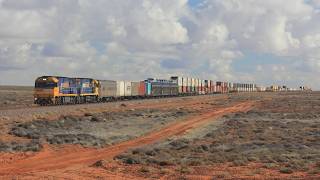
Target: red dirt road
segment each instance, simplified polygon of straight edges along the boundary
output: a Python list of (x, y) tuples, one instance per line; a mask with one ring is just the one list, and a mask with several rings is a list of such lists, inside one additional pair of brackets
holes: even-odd
[(145, 136), (139, 138), (101, 149), (85, 148), (81, 148), (77, 146), (65, 146), (63, 149), (55, 150), (49, 146), (45, 146), (44, 150), (30, 157), (7, 164), (0, 165), (0, 175), (6, 177), (27, 174), (36, 172), (43, 173), (68, 168), (75, 166), (87, 166), (91, 165), (97, 161), (103, 159), (113, 159), (113, 157), (129, 149), (151, 144), (169, 137), (180, 135), (191, 129), (198, 127), (212, 120), (229, 113), (249, 111), (255, 103), (253, 102), (243, 102), (230, 107), (217, 109), (207, 112), (195, 117), (171, 124), (158, 131), (153, 132)]

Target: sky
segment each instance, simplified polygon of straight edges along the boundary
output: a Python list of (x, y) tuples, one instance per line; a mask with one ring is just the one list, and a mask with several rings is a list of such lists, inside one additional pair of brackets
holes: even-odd
[(320, 75), (320, 0), (183, 0), (69, 0), (0, 0), (0, 85), (33, 85), (35, 78), (44, 75), (51, 75), (93, 78), (115, 80), (142, 80), (149, 77), (168, 78), (173, 75), (194, 77), (219, 81), (256, 83), (265, 86), (273, 84), (286, 85), (293, 87), (304, 85), (316, 89), (320, 89), (319, 79)]

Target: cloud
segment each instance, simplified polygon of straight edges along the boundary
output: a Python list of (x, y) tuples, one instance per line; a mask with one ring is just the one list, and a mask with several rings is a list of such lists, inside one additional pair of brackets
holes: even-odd
[(311, 4), (315, 7), (320, 7), (320, 0), (310, 0), (310, 4)]
[[(303, 0), (271, 0), (267, 1), (259, 0), (203, 0), (199, 1), (175, 0), (161, 0), (157, 1), (147, 0), (126, 1), (122, 0), (97, 0), (93, 2), (88, 0), (0, 0), (0, 57), (1, 69), (0, 74), (3, 78), (2, 84), (12, 83), (31, 84), (36, 76), (47, 75), (82, 76), (103, 79), (130, 79), (137, 80), (152, 76), (167, 77), (171, 75), (187, 75), (216, 80), (241, 81), (249, 81), (263, 83), (278, 82), (281, 78), (289, 81), (293, 85), (299, 85), (303, 83), (314, 83), (312, 76), (320, 75), (320, 56), (319, 49), (320, 25), (317, 21), (320, 17), (318, 0), (307, 1)], [(246, 72), (233, 68), (234, 63), (250, 63), (244, 59), (251, 54), (270, 54), (277, 57), (281, 62), (273, 65), (273, 61), (266, 65), (262, 64), (254, 67), (255, 71)]]
[(58, 2), (55, 0), (50, 1), (42, 0), (2, 0), (1, 4), (2, 6), (3, 7), (7, 9), (22, 10), (22, 11), (26, 10), (35, 9), (47, 9), (52, 7), (53, 5), (54, 7), (55, 2)]

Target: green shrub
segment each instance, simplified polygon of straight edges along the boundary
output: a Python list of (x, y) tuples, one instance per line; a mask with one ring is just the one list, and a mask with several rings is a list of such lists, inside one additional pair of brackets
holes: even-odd
[(292, 174), (293, 172), (294, 171), (290, 168), (286, 167), (285, 168), (281, 168), (280, 171), (281, 173), (288, 174)]

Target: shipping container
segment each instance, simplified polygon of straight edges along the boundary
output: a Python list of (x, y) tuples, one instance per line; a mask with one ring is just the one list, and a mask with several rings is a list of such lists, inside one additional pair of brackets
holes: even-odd
[(196, 79), (194, 78), (192, 78), (192, 93), (195, 93), (196, 91)]
[(212, 89), (212, 93), (215, 93), (216, 83), (215, 81), (211, 81)]
[(124, 97), (125, 95), (125, 82), (123, 81), (119, 81), (115, 82), (117, 83), (117, 88), (116, 97)]
[(124, 82), (125, 84), (124, 94), (125, 93), (124, 95), (125, 97), (132, 96), (132, 89), (131, 82), (127, 81)]
[(204, 93), (207, 94), (208, 92), (209, 83), (208, 80), (204, 80)]
[(233, 83), (229, 83), (229, 90), (228, 88), (229, 92), (234, 92), (233, 85)]
[(202, 94), (205, 94), (206, 90), (206, 80), (202, 80)]
[(192, 87), (192, 80), (189, 76), (187, 79), (187, 92), (189, 93), (193, 92), (191, 91)]
[(182, 80), (183, 80), (183, 84), (182, 88), (183, 90), (182, 91), (184, 94), (187, 93), (187, 87), (188, 81), (186, 77), (183, 77)]
[(205, 94), (206, 86), (205, 80), (201, 80), (201, 94)]
[(222, 94), (222, 89), (221, 85), (222, 84), (216, 86), (216, 93), (220, 94), (221, 92)]
[(145, 87), (146, 91), (146, 95), (148, 96), (151, 96), (152, 94), (152, 86), (150, 82), (145, 82), (146, 89)]
[(203, 88), (202, 84), (202, 80), (200, 78), (199, 81), (199, 88), (198, 88), (199, 90), (199, 94), (202, 94), (202, 86)]
[(258, 92), (265, 92), (266, 91), (266, 87), (256, 87)]
[(205, 89), (204, 90), (205, 94), (209, 94), (210, 92), (210, 88), (209, 90), (210, 86), (210, 81), (209, 80), (205, 80)]
[(139, 91), (139, 96), (142, 97), (146, 96), (146, 87), (145, 82), (140, 82)]
[(199, 93), (199, 79), (196, 78), (195, 81), (195, 92), (198, 93)]
[(174, 83), (178, 84), (178, 90), (179, 94), (183, 94), (184, 93), (183, 86), (184, 88), (183, 83), (184, 85), (183, 81), (183, 77), (179, 77), (175, 76), (176, 77), (171, 77), (171, 79)]
[(131, 95), (135, 97), (140, 96), (139, 90), (140, 88), (140, 82), (131, 82)]
[(144, 82), (150, 83), (151, 87), (151, 91), (150, 95), (153, 96), (157, 97), (160, 96), (175, 96), (179, 94), (179, 90), (178, 85), (177, 83), (171, 80), (152, 79), (149, 79)]
[(100, 82), (99, 95), (101, 97), (116, 97), (117, 95), (117, 83), (116, 81), (102, 80), (100, 81), (98, 82)]
[(116, 96), (119, 97), (126, 97), (131, 96), (131, 82), (127, 81), (117, 81), (117, 91)]

